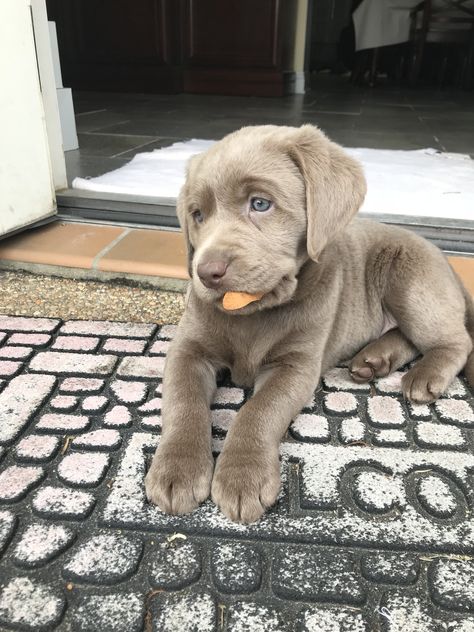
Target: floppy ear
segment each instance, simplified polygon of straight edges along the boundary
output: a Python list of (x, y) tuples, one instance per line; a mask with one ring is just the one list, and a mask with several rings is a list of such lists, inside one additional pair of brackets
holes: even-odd
[(186, 192), (185, 190), (186, 186), (183, 186), (178, 196), (176, 209), (179, 222), (182, 229), (185, 240), (187, 253), (188, 273), (190, 278), (192, 278), (192, 264), (194, 253), (194, 248), (190, 241), (188, 224), (189, 220), (185, 202)]
[(366, 191), (366, 182), (361, 165), (343, 151), (341, 147), (331, 141), (317, 128), (311, 125), (305, 125), (297, 129), (288, 152), (304, 177), (306, 193), (307, 231), (307, 248), (310, 258), (316, 261), (328, 242), (332, 239), (344, 228), (359, 209), (364, 199)]

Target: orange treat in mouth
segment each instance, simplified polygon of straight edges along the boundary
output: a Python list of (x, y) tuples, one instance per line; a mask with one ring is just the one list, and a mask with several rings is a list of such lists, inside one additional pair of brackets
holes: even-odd
[(244, 292), (226, 292), (226, 294), (224, 295), (222, 304), (224, 309), (230, 311), (239, 309), (246, 306), (251, 303), (259, 300), (263, 297), (264, 293), (252, 294)]

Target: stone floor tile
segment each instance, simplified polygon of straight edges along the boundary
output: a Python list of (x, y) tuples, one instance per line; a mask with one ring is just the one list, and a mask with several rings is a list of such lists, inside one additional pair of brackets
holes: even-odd
[(43, 347), (49, 344), (51, 339), (51, 335), (45, 334), (38, 334), (34, 333), (30, 334), (18, 333), (13, 333), (9, 338), (7, 342), (8, 345), (26, 345), (32, 347)]
[(0, 473), (0, 502), (15, 502), (22, 499), (32, 488), (38, 484), (45, 474), (44, 469), (40, 467), (21, 465), (22, 466), (13, 465), (8, 467)]
[(38, 515), (49, 518), (54, 519), (78, 520), (86, 518), (91, 512), (95, 504), (95, 498), (91, 493), (77, 490), (64, 489), (60, 487), (46, 486), (37, 491), (32, 500), (32, 506), (34, 510)]
[(72, 611), (72, 632), (91, 632), (96, 629), (102, 632), (142, 632), (144, 617), (144, 597), (137, 593), (127, 593), (83, 595)]
[(119, 338), (109, 338), (104, 342), (103, 349), (106, 352), (112, 353), (135, 354), (142, 354), (146, 346), (146, 340), (121, 339)]
[(362, 575), (368, 580), (376, 583), (397, 584), (412, 584), (417, 580), (419, 571), (419, 563), (418, 558), (414, 555), (403, 553), (372, 552), (362, 556), (361, 561), (361, 567)]
[(152, 632), (197, 632), (216, 632), (217, 610), (215, 601), (210, 593), (184, 594), (179, 593), (163, 593), (158, 595), (153, 599), (151, 607), (152, 619)]
[(42, 565), (48, 562), (68, 548), (75, 538), (75, 532), (68, 527), (61, 525), (46, 525), (35, 523), (28, 526), (21, 536), (21, 537), (13, 551), (13, 558), (17, 565), (30, 568)]
[(88, 378), (75, 377), (71, 378), (65, 378), (60, 385), (60, 392), (85, 393), (96, 393), (101, 391), (105, 383), (104, 379), (94, 378)]
[(167, 539), (156, 546), (148, 555), (150, 566), (150, 570), (149, 577), (151, 586), (155, 589), (175, 590), (180, 589), (193, 583), (201, 576), (201, 553), (198, 547), (191, 542), (177, 540), (169, 546)]
[(98, 453), (79, 452), (69, 454), (63, 457), (57, 468), (59, 478), (66, 483), (74, 486), (87, 487), (96, 486), (100, 483), (104, 476), (110, 463), (110, 458), (108, 454)]
[(108, 375), (112, 372), (117, 360), (116, 356), (110, 355), (97, 355), (86, 353), (82, 353), (51, 351), (39, 352), (30, 362), (30, 370), (61, 375), (67, 374), (78, 375), (88, 374), (89, 375)]
[(258, 547), (249, 543), (229, 542), (218, 544), (212, 552), (211, 565), (212, 574), (214, 582), (218, 590), (224, 593), (232, 593), (241, 594), (254, 592), (260, 587), (262, 575), (262, 561), (260, 551)]
[(5, 331), (24, 332), (32, 332), (37, 333), (41, 332), (50, 333), (54, 332), (61, 322), (57, 319), (41, 318), (37, 318), (21, 317), (0, 315), (0, 329)]
[(29, 358), (33, 354), (33, 350), (31, 347), (21, 346), (7, 346), (0, 349), (0, 358), (5, 359), (16, 359), (25, 360)]
[(60, 443), (60, 439), (54, 436), (42, 435), (28, 435), (19, 442), (15, 449), (16, 458), (20, 461), (33, 462), (42, 462), (51, 460), (56, 454), (59, 448)]
[(59, 335), (56, 339), (51, 348), (55, 350), (92, 352), (96, 350), (100, 342), (100, 338), (87, 336), (71, 336)]
[(117, 373), (120, 377), (130, 377), (143, 379), (150, 378), (163, 378), (164, 362), (164, 358), (160, 356), (148, 357), (136, 357), (132, 356), (123, 358), (120, 362)]
[(466, 441), (460, 428), (455, 427), (432, 422), (421, 422), (416, 425), (414, 433), (416, 442), (422, 447), (443, 449), (458, 448), (462, 448), (466, 445)]
[(392, 428), (404, 426), (406, 422), (402, 407), (399, 401), (394, 398), (386, 396), (376, 396), (369, 398), (367, 404), (367, 413), (371, 424), (375, 426)]
[(358, 384), (351, 379), (348, 369), (346, 368), (337, 367), (328, 371), (323, 377), (323, 384), (326, 389), (333, 391), (340, 391), (338, 390), (347, 391), (364, 392), (366, 393), (370, 392), (370, 386), (367, 384)]
[(107, 407), (109, 400), (104, 396), (97, 396), (91, 395), (84, 398), (82, 402), (82, 411), (89, 413), (98, 413), (102, 411)]
[(90, 425), (90, 421), (89, 417), (83, 415), (59, 413), (48, 413), (40, 417), (40, 418), (36, 425), (36, 431), (43, 433), (52, 433), (67, 434), (80, 432), (86, 430)]
[(111, 384), (111, 390), (117, 399), (117, 401), (123, 404), (141, 404), (145, 399), (148, 392), (148, 387), (146, 383), (133, 381), (115, 380)]
[(0, 555), (5, 550), (14, 532), (17, 520), (16, 516), (12, 512), (4, 510), (0, 510)]
[(440, 399), (435, 404), (435, 408), (441, 420), (448, 423), (452, 423), (468, 427), (474, 427), (474, 411), (471, 405), (466, 400), (448, 399)]
[(166, 355), (167, 352), (170, 344), (170, 342), (166, 340), (158, 340), (153, 343), (149, 350), (149, 354), (152, 355)]
[(320, 415), (303, 414), (299, 414), (291, 424), (289, 429), (292, 436), (297, 440), (311, 442), (329, 442), (331, 437), (328, 422), (326, 418)]
[(108, 451), (111, 450), (115, 450), (120, 446), (122, 439), (119, 431), (112, 429), (98, 429), (100, 430), (91, 431), (78, 436), (72, 441), (72, 447), (74, 448), (88, 450), (98, 450), (103, 449)]
[(248, 632), (252, 631), (267, 632), (290, 632), (291, 627), (285, 624), (280, 613), (277, 609), (261, 604), (249, 602), (237, 602), (229, 608), (228, 627), (228, 632)]
[(131, 425), (132, 421), (131, 414), (129, 410), (126, 406), (116, 405), (105, 414), (104, 418), (103, 425), (107, 427), (127, 427)]
[(62, 411), (66, 412), (71, 411), (77, 406), (79, 400), (78, 397), (70, 395), (57, 395), (51, 400), (50, 405), (52, 410), (58, 411)]
[(31, 630), (42, 630), (53, 629), (61, 620), (66, 604), (62, 591), (47, 584), (25, 577), (15, 577), (0, 587), (0, 623), (14, 629)]
[(150, 414), (157, 413), (161, 412), (162, 401), (160, 397), (155, 397), (138, 407), (138, 412), (143, 413)]
[(151, 336), (156, 329), (156, 325), (152, 324), (127, 323), (100, 321), (85, 321), (79, 320), (75, 321), (71, 320), (62, 325), (60, 332), (62, 334), (75, 334), (93, 336), (107, 336), (131, 338), (147, 338)]
[(357, 399), (352, 393), (341, 391), (330, 393), (324, 397), (323, 406), (326, 412), (331, 415), (349, 415), (357, 412)]

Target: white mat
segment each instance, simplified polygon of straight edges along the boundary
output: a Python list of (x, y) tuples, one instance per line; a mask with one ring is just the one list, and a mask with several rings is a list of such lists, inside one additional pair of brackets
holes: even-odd
[[(468, 155), (440, 153), (433, 149), (408, 151), (346, 148), (347, 152), (362, 162), (368, 182), (368, 193), (361, 211), (368, 213), (403, 215), (474, 220), (474, 162)], [(72, 187), (90, 191), (159, 197), (176, 198), (184, 180), (185, 165), (190, 156), (203, 151), (215, 142), (194, 139), (151, 152), (138, 154), (123, 167), (98, 177), (88, 179), (75, 178)]]

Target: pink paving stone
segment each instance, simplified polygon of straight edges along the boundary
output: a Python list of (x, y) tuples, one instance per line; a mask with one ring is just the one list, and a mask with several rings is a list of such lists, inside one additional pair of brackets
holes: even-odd
[(0, 349), (0, 358), (19, 359), (27, 359), (32, 355), (33, 351), (32, 347), (18, 346), (7, 346)]
[(91, 511), (95, 503), (94, 496), (89, 492), (59, 488), (59, 487), (46, 486), (39, 490), (34, 496), (32, 500), (32, 506), (35, 511), (41, 515), (48, 517), (59, 517), (63, 519), (69, 518), (73, 520), (86, 517)]
[(69, 321), (64, 324), (60, 331), (60, 333), (89, 335), (139, 338), (147, 338), (152, 335), (156, 328), (155, 324), (144, 324), (101, 321), (93, 321), (80, 320), (76, 321)]
[(237, 413), (235, 410), (229, 409), (217, 409), (211, 411), (211, 420), (213, 428), (219, 431), (223, 432), (227, 432)]
[(157, 340), (156, 343), (155, 341), (149, 351), (150, 355), (166, 355), (167, 352), (170, 344), (170, 342), (166, 340)]
[(78, 402), (78, 397), (72, 396), (58, 395), (53, 398), (50, 403), (51, 408), (54, 410), (69, 411), (75, 408)]
[(173, 339), (174, 336), (177, 330), (177, 325), (165, 325), (160, 328), (160, 330), (158, 336), (162, 339)]
[(95, 486), (99, 484), (105, 474), (106, 470), (109, 465), (110, 459), (109, 455), (101, 453), (73, 453), (65, 456), (58, 466), (57, 472), (59, 477), (65, 482), (72, 485), (85, 486)]
[(222, 405), (231, 404), (237, 405), (242, 403), (244, 397), (244, 393), (242, 389), (238, 388), (230, 387), (221, 387), (217, 389), (214, 399), (214, 404), (218, 405)]
[(101, 379), (95, 378), (87, 378), (75, 377), (73, 378), (68, 378), (64, 379), (60, 386), (60, 391), (65, 392), (76, 392), (80, 393), (85, 392), (99, 392), (103, 388), (105, 381)]
[(161, 406), (162, 402), (161, 398), (156, 397), (150, 400), (138, 408), (138, 411), (142, 413), (155, 413), (161, 411)]
[(61, 321), (54, 319), (19, 317), (15, 317), (0, 315), (0, 329), (10, 331), (44, 332), (49, 333), (53, 332)]
[(370, 421), (375, 425), (389, 426), (401, 426), (405, 425), (405, 419), (400, 402), (394, 398), (387, 396), (375, 396), (368, 399), (367, 410)]
[(106, 407), (108, 403), (108, 399), (104, 396), (89, 396), (83, 399), (82, 405), (82, 409), (86, 412), (100, 412)]
[(122, 353), (128, 353), (132, 354), (135, 353), (140, 354), (144, 351), (147, 341), (145, 340), (121, 339), (122, 338), (111, 338), (106, 340), (103, 347), (103, 351)]
[(127, 404), (138, 404), (144, 401), (148, 392), (148, 386), (141, 382), (120, 380), (116, 380), (111, 383), (111, 390), (114, 394), (119, 402)]
[(368, 384), (359, 384), (353, 381), (347, 368), (337, 367), (328, 371), (323, 377), (323, 382), (325, 387), (330, 390), (344, 390), (365, 392), (369, 392), (370, 388)]
[(105, 415), (103, 425), (107, 427), (125, 427), (131, 425), (131, 414), (127, 407), (118, 405), (115, 406)]
[(443, 399), (435, 402), (435, 408), (439, 416), (442, 421), (458, 423), (464, 425), (470, 426), (474, 424), (474, 411), (468, 402), (463, 400), (449, 399)]
[(376, 381), (376, 387), (379, 392), (385, 394), (398, 394), (402, 393), (402, 386), (401, 384), (402, 378), (405, 372), (401, 371), (395, 371), (387, 376)]
[(101, 429), (82, 434), (73, 440), (72, 445), (75, 448), (81, 448), (93, 450), (98, 449), (102, 449), (113, 450), (120, 446), (121, 442), (121, 438), (120, 434), (117, 430), (109, 429)]
[(162, 424), (161, 416), (156, 415), (158, 416), (151, 416), (146, 418), (141, 421), (141, 426), (143, 429), (152, 430), (156, 430), (161, 428)]
[(16, 562), (23, 566), (32, 567), (48, 562), (62, 552), (72, 543), (75, 538), (75, 532), (69, 528), (62, 525), (54, 525), (32, 524), (26, 528), (14, 550), (13, 555)]
[(351, 414), (357, 411), (357, 398), (351, 393), (340, 391), (338, 392), (332, 392), (325, 396), (324, 400), (324, 404), (327, 410), (338, 414), (343, 413)]
[(19, 460), (38, 461), (46, 461), (53, 457), (59, 446), (60, 439), (53, 436), (29, 435), (21, 440), (16, 447), (16, 455)]
[(45, 334), (31, 334), (13, 333), (7, 342), (8, 345), (28, 345), (34, 347), (40, 347), (45, 346), (49, 343), (51, 339), (51, 335)]
[(3, 342), (6, 338), (7, 337), (7, 333), (5, 332), (0, 332), (0, 343), (4, 343)]
[(30, 369), (47, 373), (51, 373), (60, 374), (69, 373), (78, 375), (83, 374), (91, 374), (108, 375), (112, 372), (117, 360), (116, 356), (110, 355), (99, 355), (82, 353), (64, 352), (45, 351), (39, 353), (30, 363)]
[(85, 430), (89, 427), (90, 421), (87, 416), (63, 414), (59, 413), (49, 413), (42, 416), (36, 425), (36, 430), (47, 433), (74, 433)]
[(18, 466), (14, 465), (9, 467), (0, 473), (0, 500), (5, 501), (15, 501), (20, 499), (37, 483), (43, 478), (44, 474), (43, 468), (30, 466)]
[(161, 356), (156, 356), (152, 357), (126, 357), (122, 359), (118, 368), (117, 374), (121, 376), (125, 376), (143, 378), (162, 378), (165, 360), (165, 358)]
[(0, 360), (0, 377), (8, 377), (12, 376), (19, 371), (23, 364), (22, 362), (9, 361), (5, 360), (4, 361)]
[(61, 336), (60, 334), (57, 338), (51, 348), (53, 349), (57, 349), (73, 351), (92, 351), (96, 350), (100, 342), (100, 339), (96, 337), (76, 336)]

